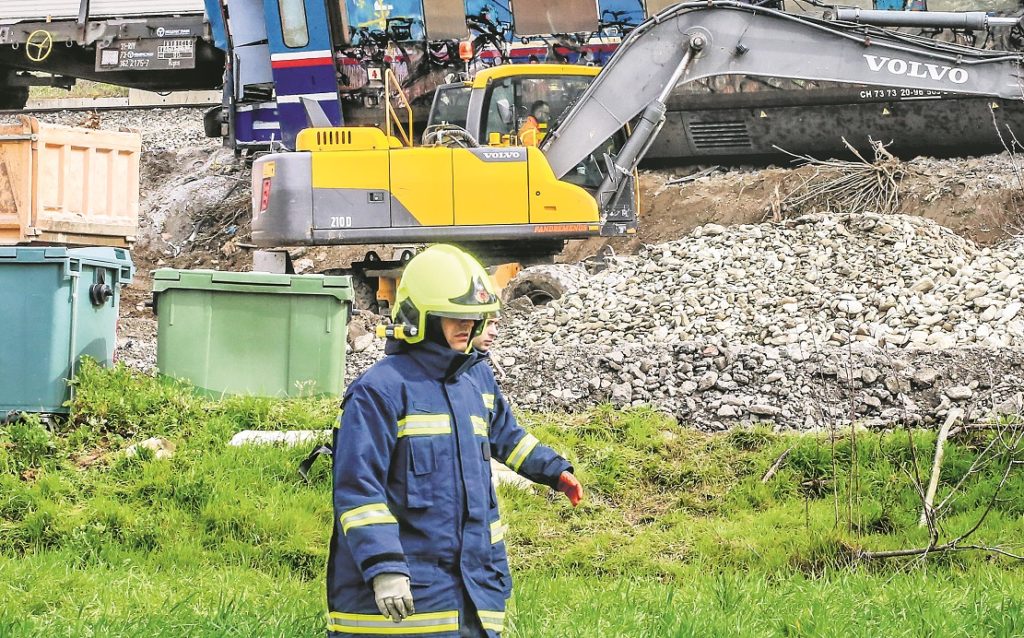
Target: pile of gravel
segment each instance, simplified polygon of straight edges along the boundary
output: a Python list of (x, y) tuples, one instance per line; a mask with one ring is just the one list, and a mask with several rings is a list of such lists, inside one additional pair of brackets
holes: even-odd
[[(520, 408), (579, 410), (606, 401), (618, 406), (652, 405), (700, 427), (718, 430), (734, 423), (768, 421), (780, 427), (808, 429), (855, 421), (884, 425), (942, 420), (953, 406), (966, 411), (969, 418), (1020, 412), (1024, 382), (1024, 243), (983, 249), (928, 220), (905, 216), (820, 214), (779, 223), (728, 227), (707, 224), (682, 240), (646, 247), (637, 255), (613, 259), (606, 270), (587, 276), (578, 292), (539, 308), (515, 301), (506, 314), (494, 359), (504, 373), (504, 390)], [(381, 356), (382, 343), (367, 335), (354, 337), (348, 375), (355, 375)]]
[(731, 343), (774, 345), (802, 344), (807, 348), (858, 342), (884, 347), (1024, 346), (1024, 241), (997, 248), (982, 248), (925, 218), (898, 215), (835, 215), (815, 214), (780, 223), (724, 227), (712, 223), (696, 229), (689, 238), (644, 248), (638, 255), (617, 258), (608, 269), (590, 277), (578, 293), (546, 305), (515, 326), (516, 332), (529, 333), (528, 343), (546, 346), (577, 343), (617, 346), (649, 340), (668, 345), (704, 338), (719, 338)]

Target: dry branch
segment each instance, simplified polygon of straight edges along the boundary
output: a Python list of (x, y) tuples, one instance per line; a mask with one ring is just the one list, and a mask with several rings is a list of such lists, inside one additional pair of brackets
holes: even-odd
[(763, 484), (768, 482), (777, 472), (781, 467), (785, 460), (794, 448), (790, 447), (780, 454), (780, 455), (765, 473), (761, 480)]
[(715, 165), (708, 168), (687, 176), (668, 180), (665, 184), (668, 185), (679, 185), (693, 181), (694, 181), (703, 177), (710, 176), (721, 168), (719, 165)]
[(858, 558), (868, 560), (921, 556), (933, 553), (942, 552), (965, 551), (979, 551), (997, 554), (1024, 561), (1024, 556), (1012, 553), (997, 547), (992, 547), (977, 545), (959, 545), (952, 542), (933, 547), (914, 548), (874, 552), (870, 551), (862, 551), (857, 554)]
[(924, 505), (918, 526), (924, 527), (930, 518), (934, 516), (933, 506), (941, 470), (941, 466), (944, 453), (944, 445), (953, 424), (964, 415), (960, 408), (951, 408), (946, 419), (940, 429), (936, 443), (936, 447), (931, 477), (924, 499)]
[(875, 157), (873, 161), (868, 161), (844, 139), (844, 144), (860, 161), (821, 160), (808, 156), (789, 153), (797, 162), (817, 167), (815, 173), (782, 199), (781, 206), (786, 213), (796, 215), (827, 210), (855, 213), (872, 212), (890, 214), (897, 212), (900, 206), (899, 185), (907, 171), (903, 163), (887, 151), (884, 145), (876, 141), (871, 142)]

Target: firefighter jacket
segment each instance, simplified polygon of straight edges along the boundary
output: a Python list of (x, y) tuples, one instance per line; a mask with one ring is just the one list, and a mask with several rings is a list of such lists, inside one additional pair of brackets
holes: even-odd
[[(458, 638), (461, 614), (476, 613), (489, 638), (500, 636), (504, 622), (505, 601), (511, 591), (501, 522), (491, 478), (490, 459), (492, 455), (530, 479), (555, 487), (562, 472), (572, 470), (568, 462), (518, 427), (480, 354), (463, 354), (427, 341), (412, 346), (391, 341), (386, 349), (388, 355), (358, 378), (346, 391), (333, 444), (334, 522), (327, 573), (328, 635), (335, 638), (373, 634)], [(379, 614), (373, 597), (372, 578), (384, 572), (409, 575), (416, 614), (397, 624)], [(467, 597), (476, 609), (466, 610)]]

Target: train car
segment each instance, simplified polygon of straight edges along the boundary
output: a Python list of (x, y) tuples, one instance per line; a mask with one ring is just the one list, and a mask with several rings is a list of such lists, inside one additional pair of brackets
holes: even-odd
[(224, 52), (216, 46), (214, 28), (206, 17), (202, 0), (10, 0), (0, 1), (0, 108), (20, 108), (24, 106), (31, 85), (53, 85), (69, 87), (79, 78), (130, 87), (159, 91), (219, 88), (223, 83)]
[[(219, 126), (208, 127), (208, 134), (224, 134), (237, 150), (291, 148), (298, 131), (308, 125), (302, 99), (317, 101), (332, 123), (381, 125), (384, 117), (383, 100), (395, 98), (399, 87), (408, 101), (417, 130), (421, 130), (437, 87), (490, 66), (512, 63), (551, 62), (600, 66), (613, 54), (621, 37), (647, 17), (674, 3), (666, 0), (282, 0), (218, 0), (225, 19), (230, 19), (227, 101)], [(668, 121), (647, 157), (663, 162), (760, 161), (791, 154), (838, 155), (848, 153), (847, 142), (865, 149), (871, 139), (886, 142), (895, 153), (969, 154), (997, 151), (1003, 148), (997, 126), (1024, 133), (1024, 107), (1017, 103), (942, 94), (871, 90), (859, 86), (734, 76), (679, 86), (670, 102)], [(957, 0), (855, 0), (849, 4), (866, 8), (922, 11), (980, 9), (1003, 15), (1019, 13), (1018, 0), (984, 0), (985, 6), (957, 4)], [(992, 48), (1020, 49), (1020, 29), (982, 33), (946, 30), (913, 33)], [(822, 15), (824, 9), (794, 0), (765, 0), (774, 8)], [(979, 126), (963, 127), (965, 121), (985, 123)]]

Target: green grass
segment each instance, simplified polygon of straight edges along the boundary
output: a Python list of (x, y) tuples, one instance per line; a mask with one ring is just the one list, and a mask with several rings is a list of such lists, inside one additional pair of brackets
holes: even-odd
[(51, 99), (84, 98), (128, 97), (129, 88), (86, 80), (78, 80), (69, 91), (60, 87), (44, 86), (35, 86), (30, 88), (30, 99)]
[[(828, 438), (781, 436), (757, 427), (714, 436), (693, 432), (654, 412), (603, 408), (578, 415), (522, 415), (524, 425), (572, 459), (587, 490), (587, 501), (575, 510), (546, 490), (500, 489), (516, 588), (506, 634), (511, 638), (562, 636), (1024, 636), (1024, 565), (1005, 557), (968, 552), (907, 561), (867, 562), (855, 559), (859, 550), (921, 546), (928, 535), (916, 525), (919, 507), (910, 477), (911, 439), (906, 432), (858, 435), (855, 448), (846, 436), (832, 444)], [(0, 428), (0, 636), (323, 636), (324, 571), (331, 518), (329, 463), (317, 464), (307, 485), (294, 471), (308, 449), (277, 447), (227, 448), (226, 441), (240, 429), (327, 428), (337, 412), (333, 400), (203, 399), (179, 385), (134, 374), (122, 367), (107, 372), (87, 363), (82, 369), (71, 421), (54, 435), (33, 421)], [(1024, 534), (1024, 477), (1015, 473), (974, 540), (1019, 551)], [(970, 527), (987, 504), (1001, 471), (996, 463), (970, 478), (943, 520), (944, 538)], [(988, 434), (975, 434), (947, 447), (941, 494), (964, 475)], [(124, 456), (127, 444), (158, 435), (178, 444), (173, 460)], [(935, 436), (919, 431), (912, 436), (918, 457), (929, 463)], [(760, 478), (783, 450), (793, 448), (777, 475), (765, 485)]]

